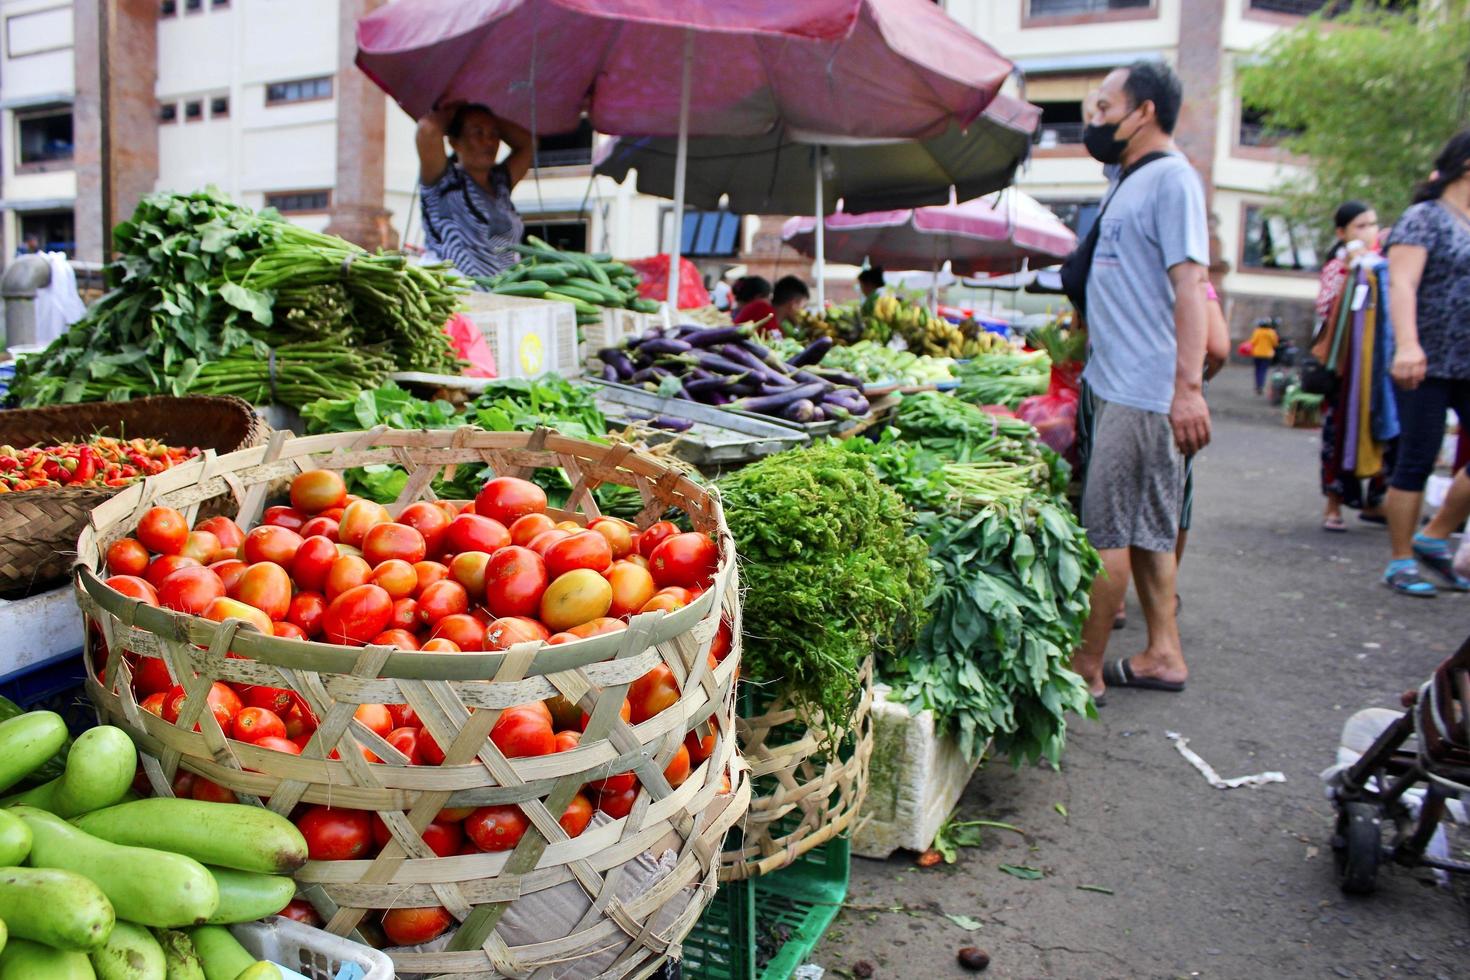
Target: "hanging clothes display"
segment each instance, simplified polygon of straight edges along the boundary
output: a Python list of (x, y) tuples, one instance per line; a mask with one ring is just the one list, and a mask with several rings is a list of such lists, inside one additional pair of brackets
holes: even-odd
[[(1393, 358), (1393, 333), (1388, 311), (1387, 264), (1379, 255), (1367, 255), (1355, 261), (1345, 277), (1314, 347), (1338, 380), (1322, 435), (1324, 489), (1338, 494), (1347, 506), (1372, 508), (1381, 498), (1399, 428), (1389, 369)], [(1370, 480), (1367, 495), (1362, 492), (1361, 480)]]

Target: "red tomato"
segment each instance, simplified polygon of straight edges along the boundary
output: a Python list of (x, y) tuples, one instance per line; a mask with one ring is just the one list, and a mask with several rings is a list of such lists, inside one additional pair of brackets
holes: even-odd
[[(244, 708), (240, 700), (232, 689), (220, 682), (214, 682), (205, 696), (207, 705), (226, 734), (231, 732), (235, 716)], [(187, 703), (188, 699), (184, 689), (181, 685), (175, 685), (167, 691), (162, 717), (172, 724), (177, 722)]]
[(355, 547), (360, 547), (369, 530), (375, 525), (390, 522), (391, 518), (384, 506), (372, 501), (364, 500), (355, 500), (346, 506), (339, 520), (339, 542)]
[(667, 538), (680, 532), (678, 527), (669, 521), (660, 521), (651, 525), (639, 534), (638, 541), (638, 550), (643, 557), (649, 558), (654, 549)]
[(217, 574), (208, 568), (192, 566), (179, 569), (163, 579), (158, 588), (159, 603), (166, 608), (197, 616), (216, 599), (225, 596), (225, 587)]
[(429, 502), (419, 501), (408, 505), (398, 516), (398, 522), (417, 530), (424, 539), (427, 553), (435, 555), (442, 553), (445, 534), (451, 518), (440, 508)]
[(225, 597), (214, 599), (206, 608), (201, 615), (206, 619), (216, 622), (223, 622), (228, 619), (237, 619), (253, 626), (260, 632), (268, 636), (273, 635), (273, 626), (270, 617), (254, 607), (239, 601)]
[(166, 692), (174, 686), (165, 661), (161, 658), (140, 656), (133, 674), (135, 691), (142, 696), (150, 696), (156, 693)]
[(608, 611), (609, 616), (617, 618), (630, 617), (640, 611), (654, 596), (657, 590), (656, 585), (651, 575), (646, 569), (627, 561), (616, 561), (605, 575), (613, 591), (612, 602)]
[[(627, 723), (631, 718), (631, 707), (629, 701), (625, 698), (619, 709), (619, 713), (622, 720)], [(590, 720), (590, 717), (585, 711), (580, 713), (580, 719), (578, 725), (579, 731), (585, 732), (587, 725)]]
[(529, 545), (530, 541), (543, 532), (555, 528), (555, 522), (551, 517), (542, 513), (532, 513), (523, 516), (515, 520), (509, 527), (513, 544), (524, 547)]
[(218, 538), (210, 532), (204, 531), (191, 531), (184, 545), (179, 554), (186, 557), (191, 557), (205, 565), (216, 560), (216, 555), (222, 551)]
[(611, 776), (604, 779), (590, 781), (585, 785), (600, 793), (618, 793), (637, 786), (637, 779), (634, 773), (630, 771)]
[(529, 481), (514, 477), (498, 477), (487, 482), (475, 498), (475, 513), (494, 519), (504, 525), (508, 525), (526, 514), (542, 513), (546, 510), (547, 500), (545, 493), (540, 487)]
[(672, 612), (687, 605), (687, 602), (675, 595), (661, 592), (657, 594), (638, 611), (644, 613), (657, 611)]
[(491, 557), (488, 553), (481, 551), (467, 551), (456, 554), (449, 563), (450, 577), (461, 584), (465, 589), (472, 602), (483, 600), (485, 591), (486, 570)]
[(303, 591), (292, 598), (286, 620), (301, 629), (308, 638), (314, 638), (320, 633), (327, 608), (327, 603), (324, 597), (318, 593)]
[(589, 569), (602, 574), (612, 564), (612, 554), (607, 539), (597, 531), (579, 531), (550, 545), (543, 554), (548, 574), (553, 580), (567, 572), (577, 569)]
[(431, 653), (458, 653), (462, 652), (457, 644), (445, 638), (431, 638), (423, 643), (420, 648), (420, 652)]
[(580, 709), (563, 695), (557, 695), (545, 701), (555, 730), (560, 731), (577, 729), (581, 715)]
[(323, 620), (323, 635), (326, 642), (348, 645), (363, 645), (385, 629), (392, 613), (392, 601), (387, 592), (375, 585), (365, 584), (349, 589), (330, 602)]
[(487, 629), (471, 615), (461, 613), (446, 616), (437, 621), (432, 628), (431, 639), (441, 637), (451, 640), (463, 651), (469, 652), (485, 650)]
[(265, 509), (260, 524), (283, 527), (293, 531), (299, 533), (309, 516), (293, 507), (283, 506), (273, 506)]
[(181, 569), (191, 567), (201, 567), (201, 563), (194, 559), (176, 555), (160, 555), (152, 560), (145, 571), (143, 576), (148, 583), (157, 589), (168, 576)]
[(232, 598), (238, 598), (237, 593), (238, 584), (244, 573), (249, 567), (245, 562), (239, 559), (224, 559), (212, 563), (207, 566), (219, 576), (226, 589), (226, 595)]
[(708, 535), (697, 532), (687, 532), (669, 536), (652, 550), (649, 556), (651, 574), (660, 586), (682, 586), (688, 588), (707, 588), (712, 580), (718, 563), (718, 550)]
[(425, 559), (426, 551), (425, 539), (417, 530), (406, 525), (390, 521), (373, 526), (367, 531), (361, 546), (364, 558), (374, 567), (390, 559), (400, 559), (409, 564)]
[(104, 584), (130, 598), (155, 606), (159, 605), (158, 594), (154, 587), (144, 579), (130, 575), (115, 575), (105, 580)]
[(491, 740), (507, 758), (527, 757), (551, 754), (556, 751), (555, 736), (547, 719), (530, 710), (513, 708), (503, 712), (491, 730)]
[(484, 648), (491, 651), (504, 650), (517, 643), (548, 640), (549, 633), (541, 623), (528, 617), (505, 617), (493, 621), (485, 631)]
[(379, 634), (371, 640), (371, 645), (378, 646), (390, 646), (409, 651), (416, 651), (421, 648), (415, 634), (404, 629), (398, 628), (391, 628)]
[(554, 580), (546, 589), (542, 596), (539, 619), (550, 629), (558, 631), (566, 630), (606, 615), (612, 603), (612, 587), (598, 572), (586, 567), (567, 572)]
[(290, 691), (288, 689), (257, 686), (250, 689), (245, 696), (245, 703), (252, 707), (260, 707), (268, 709), (284, 720), (291, 712), (295, 703)]
[(462, 514), (450, 522), (446, 530), (443, 546), (449, 554), (455, 554), (468, 551), (480, 551), (490, 554), (512, 543), (509, 532), (501, 522), (479, 514)]
[(114, 575), (142, 576), (148, 565), (149, 555), (147, 550), (136, 538), (124, 537), (113, 543), (108, 549), (106, 555), (107, 570)]
[(512, 545), (492, 555), (484, 571), (485, 604), (496, 617), (519, 616), (535, 616), (539, 610), (541, 599), (550, 581), (545, 563), (540, 555), (527, 548)]
[(328, 470), (308, 470), (298, 474), (291, 482), (290, 495), (293, 507), (306, 514), (318, 514), (327, 509), (343, 505), (346, 497), (346, 488), (343, 479), (338, 473)]
[(239, 600), (264, 612), (273, 620), (285, 619), (291, 606), (292, 594), (292, 581), (285, 568), (271, 562), (260, 562), (249, 566), (239, 581), (237, 591)]
[(182, 514), (171, 507), (153, 507), (144, 514), (138, 525), (136, 536), (139, 542), (150, 551), (165, 555), (176, 554), (182, 549), (188, 537), (189, 527)]
[(310, 903), (303, 899), (293, 898), (286, 907), (277, 913), (282, 916), (315, 927), (320, 927), (323, 923), (320, 917)]
[(190, 791), (190, 796), (196, 801), (234, 804), (239, 802), (232, 792), (224, 787), (203, 777), (195, 776)]
[(475, 606), (471, 609), (470, 614), (485, 627), (488, 627), (495, 617), (483, 606)]
[(581, 733), (573, 730), (562, 730), (555, 733), (555, 752), (559, 753), (577, 748), (580, 744)]
[(370, 857), (372, 839), (370, 815), (367, 811), (314, 805), (295, 822), (307, 841), (309, 857), (313, 860), (343, 860)]
[(684, 745), (688, 752), (691, 765), (698, 766), (711, 756), (714, 750), (716, 735), (712, 732), (708, 735), (700, 737), (696, 730), (687, 733)]
[(273, 621), (272, 625), (274, 637), (298, 640), (304, 641), (310, 639), (302, 628), (288, 621)]
[[(418, 746), (420, 754), (424, 764), (436, 766), (442, 764), (445, 759), (445, 754), (433, 737), (427, 729), (421, 729)], [(444, 819), (442, 811), (439, 818)]]
[(543, 557), (551, 546), (570, 536), (570, 532), (557, 526), (539, 534), (528, 543), (527, 547)]
[(265, 707), (243, 707), (232, 722), (231, 736), (240, 741), (254, 743), (265, 737), (276, 737), (284, 739), (286, 730), (284, 721), (274, 712)]
[(529, 825), (529, 821), (516, 805), (496, 805), (477, 808), (463, 823), (464, 831), (480, 850), (490, 852), (511, 850), (517, 845)]
[(316, 592), (324, 592), (328, 575), (333, 565), (340, 558), (335, 542), (324, 534), (305, 537), (293, 558), (290, 568), (291, 576), (300, 589)]
[(324, 537), (334, 543), (338, 543), (339, 525), (335, 519), (319, 515), (306, 521), (299, 532), (305, 539), (314, 536)]
[(359, 705), (354, 714), (354, 718), (380, 736), (386, 737), (393, 728), (393, 718), (386, 705), (369, 703)]
[(418, 606), (416, 600), (409, 598), (394, 600), (392, 613), (389, 624), (390, 629), (409, 631), (416, 629), (419, 624), (417, 612)]
[(296, 742), (304, 748), (311, 735), (316, 729), (318, 723), (312, 714), (298, 706), (289, 711), (283, 718), (287, 727), (287, 737)]
[(691, 772), (691, 756), (687, 746), (681, 744), (676, 752), (669, 765), (664, 772), (665, 777), (672, 787), (677, 787), (687, 780)]
[(302, 543), (302, 537), (294, 531), (287, 528), (269, 525), (262, 525), (252, 529), (246, 536), (242, 549), (244, 560), (252, 564), (263, 561), (271, 561), (283, 567), (290, 567), (296, 554)]
[(447, 565), (436, 561), (420, 561), (413, 565), (418, 580), (415, 592), (415, 597), (434, 582), (441, 581), (449, 577), (449, 570)]
[(454, 921), (449, 912), (441, 906), (414, 908), (395, 908), (387, 910), (382, 917), (383, 932), (393, 946), (416, 946), (427, 942), (443, 934)]
[(341, 555), (334, 559), (327, 573), (324, 590), (325, 596), (329, 602), (348, 590), (371, 582), (373, 570), (364, 559), (356, 555)]
[(234, 550), (239, 548), (243, 543), (245, 535), (237, 523), (228, 517), (216, 516), (197, 523), (195, 527), (196, 531), (206, 531), (215, 535), (219, 542), (222, 550)]
[(412, 564), (403, 559), (391, 558), (376, 565), (372, 577), (372, 582), (385, 589), (395, 601), (408, 598), (417, 589), (417, 577)]
[(648, 559), (635, 551), (627, 556), (624, 560), (639, 566), (647, 570), (649, 566)]
[(633, 682), (628, 691), (628, 701), (631, 707), (630, 721), (638, 725), (679, 701), (680, 692), (672, 670), (664, 664), (659, 664)]
[(712, 641), (710, 652), (717, 662), (722, 662), (732, 649), (733, 641), (732, 627), (728, 618), (722, 618), (720, 625)]
[(178, 769), (171, 785), (172, 790), (175, 797), (183, 799), (191, 799), (193, 783), (195, 778), (194, 774), (182, 769)]
[(617, 819), (625, 817), (630, 813), (637, 798), (639, 787), (635, 785), (629, 788), (602, 792), (598, 794), (597, 808), (612, 818)]
[(602, 516), (589, 521), (588, 529), (603, 535), (607, 540), (614, 560), (620, 560), (634, 551), (633, 528), (627, 523), (616, 518)]
[(577, 837), (585, 830), (592, 818), (594, 809), (589, 799), (580, 792), (575, 795), (559, 820), (560, 825), (569, 837)]
[(407, 727), (418, 728), (422, 727), (414, 709), (406, 704), (388, 704), (388, 708), (393, 720), (395, 729)]
[[(419, 728), (399, 727), (390, 732), (386, 740), (407, 758), (410, 765), (422, 765), (422, 757), (418, 746), (419, 738)], [(456, 841), (455, 850), (459, 846)]]
[(417, 599), (419, 616), (423, 623), (433, 626), (446, 616), (468, 612), (469, 606), (468, 596), (464, 588), (459, 583), (449, 580), (444, 580), (431, 585), (422, 591)]

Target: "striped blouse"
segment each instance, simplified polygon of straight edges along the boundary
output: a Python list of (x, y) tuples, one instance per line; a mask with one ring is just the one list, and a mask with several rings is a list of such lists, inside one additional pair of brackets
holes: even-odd
[(491, 172), (492, 194), (469, 177), (457, 162), (451, 161), (438, 181), (421, 189), (426, 249), (454, 266), (466, 276), (493, 276), (515, 264), (519, 256), (509, 248), (522, 240), (523, 220), (512, 203), (509, 173), (505, 165), (497, 165)]

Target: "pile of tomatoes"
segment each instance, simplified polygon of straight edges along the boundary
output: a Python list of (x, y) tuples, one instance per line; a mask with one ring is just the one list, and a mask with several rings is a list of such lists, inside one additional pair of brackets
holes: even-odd
[[(208, 518), (191, 529), (180, 513), (164, 506), (145, 512), (133, 535), (108, 547), (106, 585), (136, 600), (221, 622), (236, 618), (271, 636), (355, 646), (390, 645), (404, 650), (445, 653), (498, 650), (529, 640), (558, 644), (621, 630), (634, 614), (685, 607), (712, 584), (719, 550), (709, 536), (660, 521), (641, 531), (617, 518), (597, 518), (584, 527), (548, 516), (545, 493), (534, 483), (509, 476), (491, 479), (468, 506), (439, 501), (411, 503), (394, 519), (382, 505), (350, 496), (336, 472), (315, 469), (298, 475), (291, 485), (291, 505), (267, 508), (262, 523), (247, 533), (227, 517)], [(214, 682), (206, 706), (229, 737), (267, 749), (299, 755), (311, 739), (318, 721), (304, 700), (290, 689)], [(496, 721), (489, 738), (507, 758), (545, 755), (577, 748), (589, 717), (575, 704), (557, 697), (505, 709)], [(519, 805), (445, 809), (421, 834), (427, 846), (440, 856), (514, 849), (530, 824)], [(306, 805), (294, 815), (314, 860), (370, 859), (389, 839), (388, 827), (371, 811)], [(413, 765), (440, 765), (446, 754), (407, 704), (362, 704), (354, 717)], [(635, 774), (627, 771), (585, 783), (559, 820), (569, 837), (583, 832), (598, 809), (615, 819), (628, 815), (641, 788)], [(189, 700), (160, 658), (132, 658), (134, 690), (143, 708), (175, 724)], [(672, 670), (661, 664), (632, 684), (620, 712), (624, 721), (639, 724), (679, 701), (680, 689)], [(421, 944), (451, 926), (449, 912), (436, 908), (389, 910), (381, 923), (387, 940), (396, 945)], [(689, 733), (663, 774), (676, 787), (713, 752), (714, 736), (708, 723)], [(185, 772), (173, 788), (177, 795), (234, 803), (230, 790)], [(716, 634), (709, 660), (716, 665), (732, 648), (728, 621)], [(384, 761), (365, 746), (368, 762)]]

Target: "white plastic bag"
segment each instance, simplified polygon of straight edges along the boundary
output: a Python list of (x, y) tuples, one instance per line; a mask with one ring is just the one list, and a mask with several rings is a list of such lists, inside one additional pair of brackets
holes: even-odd
[(50, 283), (36, 292), (35, 300), (36, 344), (48, 345), (66, 332), (67, 328), (85, 315), (86, 310), (78, 292), (76, 276), (65, 254), (61, 252), (45, 252), (40, 254), (50, 265)]

